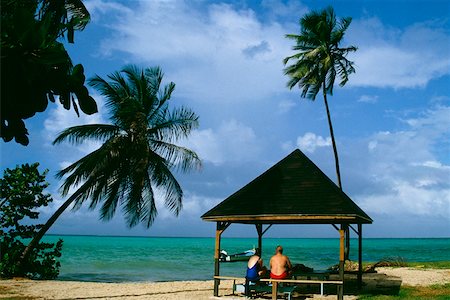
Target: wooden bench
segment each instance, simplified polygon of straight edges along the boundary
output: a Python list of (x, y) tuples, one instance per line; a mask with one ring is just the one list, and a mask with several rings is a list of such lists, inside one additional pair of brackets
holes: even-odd
[[(321, 296), (323, 296), (323, 285), (328, 284), (343, 285), (343, 281), (337, 280), (308, 280), (286, 279), (260, 279), (261, 282), (268, 282), (273, 285), (262, 286), (258, 286), (256, 289), (256, 285), (250, 286), (256, 291), (258, 288), (259, 292), (272, 292), (272, 299), (275, 300), (277, 299), (277, 295), (279, 292), (287, 295), (289, 300), (291, 298), (291, 294), (294, 290), (295, 286), (278, 286), (283, 283), (304, 284), (320, 284), (321, 288)], [(214, 279), (233, 280), (233, 293), (236, 291), (238, 286), (244, 286), (240, 284), (236, 284), (236, 281), (241, 281), (245, 282), (246, 279), (243, 277), (219, 276), (214, 276)]]
[[(246, 278), (242, 277), (224, 276), (214, 276), (214, 279), (231, 280), (233, 280), (233, 285), (232, 290), (233, 294), (236, 292), (240, 292), (245, 293), (245, 284)], [(272, 293), (273, 289), (272, 285), (262, 285), (250, 284), (249, 288), (251, 292), (260, 293)], [(296, 287), (294, 286), (278, 286), (277, 289), (277, 293), (283, 294), (287, 295), (288, 299), (289, 300), (291, 299), (291, 295), (293, 291), (294, 291)], [(236, 282), (236, 281), (245, 282), (241, 284), (237, 283)]]
[(262, 279), (259, 281), (267, 281), (272, 283), (272, 299), (276, 299), (277, 292), (277, 288), (279, 283), (291, 283), (299, 285), (300, 284), (320, 284), (321, 288), (321, 296), (323, 296), (323, 286), (324, 284), (328, 284), (343, 285), (343, 281), (337, 280), (307, 280), (287, 279)]

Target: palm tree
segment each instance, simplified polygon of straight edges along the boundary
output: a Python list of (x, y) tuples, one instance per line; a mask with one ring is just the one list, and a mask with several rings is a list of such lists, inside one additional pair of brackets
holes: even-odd
[(166, 206), (177, 216), (182, 208), (182, 188), (172, 173), (172, 169), (185, 172), (202, 165), (195, 152), (174, 144), (178, 139), (187, 137), (192, 130), (198, 127), (198, 116), (188, 108), (180, 107), (169, 110), (169, 100), (175, 87), (173, 82), (161, 88), (163, 76), (160, 68), (139, 69), (135, 66), (127, 66), (120, 72), (116, 72), (108, 76), (109, 82), (97, 76), (89, 80), (90, 85), (99, 90), (106, 98), (106, 106), (110, 111), (111, 124), (94, 124), (77, 126), (66, 129), (55, 139), (54, 145), (66, 141), (76, 144), (89, 140), (103, 142), (99, 148), (59, 172), (58, 177), (67, 176), (61, 188), (63, 197), (67, 195), (71, 187), (79, 187), (52, 216), (25, 250), (22, 259), (28, 254), (29, 248), (34, 246), (62, 213), (73, 203), (75, 209), (79, 208), (86, 200), (90, 199), (89, 208), (93, 209), (101, 202), (100, 213), (101, 219), (110, 220), (120, 205), (130, 228), (141, 222), (150, 228), (158, 212), (155, 203), (156, 192), (162, 193)]
[(300, 19), (301, 31), (299, 35), (293, 34), (286, 35), (287, 38), (295, 40), (296, 44), (293, 48), (297, 53), (284, 59), (285, 66), (289, 61), (293, 61), (293, 64), (286, 67), (283, 72), (291, 78), (286, 85), (291, 89), (297, 85), (302, 89), (301, 97), (314, 100), (321, 89), (322, 91), (325, 104), (335, 160), (337, 178), (338, 182), (338, 186), (342, 189), (338, 155), (327, 98), (327, 94), (332, 95), (336, 76), (340, 77), (340, 86), (344, 86), (348, 80), (348, 75), (355, 72), (353, 63), (346, 58), (347, 54), (358, 49), (353, 46), (342, 48), (340, 46), (345, 32), (352, 20), (350, 17), (343, 18), (337, 23), (333, 7), (329, 7), (319, 12), (313, 11)]

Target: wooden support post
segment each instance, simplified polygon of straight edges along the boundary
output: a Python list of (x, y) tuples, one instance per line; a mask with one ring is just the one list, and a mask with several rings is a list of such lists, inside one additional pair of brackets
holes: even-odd
[[(221, 235), (226, 228), (230, 225), (230, 223), (222, 222), (217, 222), (216, 229), (215, 245), (214, 260), (214, 276), (220, 276), (220, 265), (219, 261), (220, 253), (220, 247)], [(214, 296), (218, 297), (219, 287), (220, 283), (220, 279), (215, 278), (214, 281)]]
[(345, 254), (344, 261), (350, 259), (350, 232), (348, 224), (347, 226), (346, 224), (344, 228), (345, 230)]
[(278, 286), (278, 282), (277, 281), (273, 281), (272, 284), (272, 299), (275, 300), (277, 299)]
[[(345, 226), (341, 225), (341, 229), (339, 230), (340, 240), (340, 245), (339, 266), (339, 280), (344, 281), (344, 272), (345, 244), (345, 232), (344, 227)], [(344, 282), (342, 285), (338, 285), (337, 295), (337, 299), (339, 300), (343, 300), (344, 290)]]
[(260, 251), (260, 257), (262, 257), (262, 234), (263, 236), (262, 228), (262, 224), (255, 224), (258, 235), (258, 247)]
[(358, 289), (361, 289), (362, 287), (362, 245), (362, 224), (358, 224), (358, 273), (357, 277)]
[[(219, 228), (219, 223), (221, 222), (217, 222), (217, 227), (216, 231), (215, 244), (214, 263), (215, 268), (214, 269), (214, 275), (219, 277), (220, 273), (219, 269), (220, 267), (219, 261), (220, 251), (220, 246), (221, 232)], [(218, 279), (214, 279), (214, 296), (218, 297), (218, 295), (220, 280)]]

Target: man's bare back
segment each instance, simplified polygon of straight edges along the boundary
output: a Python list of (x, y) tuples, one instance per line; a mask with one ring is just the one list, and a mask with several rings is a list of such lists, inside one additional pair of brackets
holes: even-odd
[(291, 263), (288, 257), (287, 256), (282, 254), (283, 253), (283, 249), (281, 246), (277, 246), (275, 255), (270, 259), (270, 267), (271, 277), (274, 278), (276, 277), (285, 278), (289, 276), (289, 272), (292, 267)]

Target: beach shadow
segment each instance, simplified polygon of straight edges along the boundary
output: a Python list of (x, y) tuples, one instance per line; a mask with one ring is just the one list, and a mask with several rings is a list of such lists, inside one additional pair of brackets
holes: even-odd
[(402, 281), (401, 277), (396, 276), (392, 276), (382, 273), (372, 272), (374, 273), (363, 273), (363, 284), (361, 288), (358, 287), (357, 278), (357, 274), (347, 274), (345, 280), (344, 293), (350, 295), (398, 295), (401, 287)]
[[(375, 296), (378, 295), (398, 295), (399, 293), (402, 282), (401, 278), (396, 276), (390, 276), (383, 273), (363, 273), (363, 284), (361, 289), (358, 287), (357, 276), (356, 274), (345, 274), (344, 294), (348, 296), (371, 295)], [(292, 295), (291, 299), (299, 300), (310, 299), (319, 294), (320, 296), (320, 286), (316, 284), (304, 285), (303, 284), (298, 286), (296, 290)], [(324, 286), (324, 296), (337, 295), (337, 285), (328, 284)], [(271, 294), (258, 295), (257, 299), (271, 299)], [(332, 275), (329, 280), (338, 280), (338, 276)], [(230, 295), (223, 295), (225, 296), (244, 296), (242, 295)]]
[[(397, 276), (391, 276), (381, 273), (374, 272), (372, 273), (363, 273), (363, 283), (361, 288), (358, 286), (357, 275), (356, 273), (346, 273), (344, 283), (344, 294), (356, 296), (361, 295), (398, 295), (399, 293), (402, 282), (401, 278)], [(298, 289), (298, 293), (294, 299), (305, 299), (304, 296), (308, 299), (308, 293), (313, 294), (320, 294), (320, 287), (317, 285), (311, 285), (309, 286), (303, 286)], [(337, 286), (333, 285), (324, 285), (324, 295), (337, 295)], [(329, 280), (338, 280), (338, 276), (336, 278), (332, 275)]]

